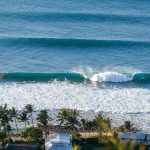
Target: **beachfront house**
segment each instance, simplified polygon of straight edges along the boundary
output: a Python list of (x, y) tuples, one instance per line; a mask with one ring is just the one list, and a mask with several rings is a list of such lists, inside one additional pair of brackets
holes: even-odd
[(119, 133), (118, 136), (121, 140), (121, 141), (125, 143), (129, 141), (133, 141), (134, 143), (139, 144), (144, 143), (146, 140), (146, 134), (138, 132), (121, 132), (123, 133)]
[(120, 132), (122, 133), (118, 133), (118, 137), (122, 140), (121, 141), (125, 143), (125, 142), (132, 141), (136, 144), (140, 144), (143, 143), (145, 145), (150, 145), (150, 134), (146, 133), (138, 132)]
[(71, 135), (69, 135), (65, 133), (57, 133), (59, 134), (54, 134), (54, 135), (50, 137), (45, 139), (45, 150), (72, 150), (72, 140), (70, 136)]

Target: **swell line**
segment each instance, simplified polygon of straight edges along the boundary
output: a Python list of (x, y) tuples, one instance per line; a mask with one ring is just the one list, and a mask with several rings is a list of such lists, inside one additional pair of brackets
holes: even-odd
[(7, 43), (7, 45), (32, 45), (30, 46), (35, 45), (55, 46), (66, 46), (89, 47), (97, 47), (101, 46), (108, 47), (125, 46), (127, 47), (132, 46), (150, 46), (150, 41), (142, 41), (124, 40), (107, 40), (89, 39), (77, 39), (69, 38), (71, 39), (63, 38), (50, 38), (26, 37), (6, 37), (2, 38), (1, 36), (0, 41), (2, 44)]
[(126, 15), (108, 14), (89, 13), (73, 12), (0, 12), (0, 16), (14, 19), (21, 19), (31, 21), (35, 20), (33, 21), (65, 21), (69, 20), (82, 21), (92, 21), (97, 22), (101, 21), (104, 22), (104, 21), (108, 22), (110, 21), (125, 22), (129, 23), (134, 21), (132, 20), (135, 20), (134, 23), (140, 23), (144, 21), (145, 22), (150, 19), (150, 17), (145, 15), (140, 15), (142, 16), (136, 15)]

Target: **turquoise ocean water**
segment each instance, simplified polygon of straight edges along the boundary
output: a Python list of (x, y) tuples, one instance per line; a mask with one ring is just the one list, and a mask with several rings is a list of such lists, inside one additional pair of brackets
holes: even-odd
[(8, 103), (10, 107), (15, 104), (17, 108), (22, 108), (25, 104), (30, 103), (34, 104), (37, 109), (47, 108), (52, 109), (65, 107), (86, 110), (91, 109), (95, 111), (100, 111), (112, 113), (123, 114), (131, 119), (133, 117), (134, 122), (138, 124), (138, 121), (144, 118), (144, 122), (141, 128), (145, 128), (150, 126), (148, 121), (146, 122), (147, 118), (150, 118), (150, 39), (150, 1), (146, 0), (112, 0), (78, 0), (74, 1), (68, 0), (35, 0), (16, 0), (12, 1), (6, 0), (0, 2), (0, 94), (0, 104)]

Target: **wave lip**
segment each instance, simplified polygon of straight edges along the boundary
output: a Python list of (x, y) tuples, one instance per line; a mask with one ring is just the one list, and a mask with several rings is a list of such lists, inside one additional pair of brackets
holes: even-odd
[(133, 76), (131, 75), (125, 74), (114, 72), (106, 72), (102, 73), (94, 74), (90, 79), (91, 81), (100, 82), (123, 82), (132, 81), (133, 80)]
[(120, 82), (130, 82), (128, 81), (137, 82), (144, 82), (149, 83), (150, 81), (150, 73), (126, 73), (110, 72), (105, 72), (101, 73), (93, 74), (92, 77), (88, 78), (92, 81), (99, 82), (117, 82), (115, 83)]

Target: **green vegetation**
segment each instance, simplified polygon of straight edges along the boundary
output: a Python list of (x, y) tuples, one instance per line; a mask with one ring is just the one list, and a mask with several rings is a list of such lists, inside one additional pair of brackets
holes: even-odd
[(62, 108), (59, 112), (57, 118), (59, 119), (56, 119), (60, 122), (60, 126), (64, 124), (66, 124), (68, 116), (68, 110), (66, 108)]
[(130, 121), (125, 121), (124, 123), (124, 127), (126, 131), (133, 131), (134, 130), (133, 125)]
[(18, 110), (13, 107), (12, 108), (10, 111), (11, 117), (14, 121), (16, 128), (18, 134), (18, 123), (17, 125), (18, 119)]
[[(106, 118), (99, 114), (92, 120), (87, 120), (81, 117), (79, 111), (74, 108), (73, 110), (64, 108), (60, 110), (57, 117), (57, 121), (59, 122), (59, 126), (50, 125), (50, 121), (53, 119), (49, 115), (47, 110), (42, 110), (37, 114), (36, 119), (36, 125), (35, 127), (33, 116), (34, 110), (34, 106), (29, 104), (20, 112), (14, 108), (8, 109), (7, 105), (0, 106), (0, 140), (4, 145), (9, 142), (13, 141), (22, 142), (28, 142), (38, 143), (38, 149), (40, 150), (44, 149), (44, 138), (48, 136), (48, 134), (53, 126), (53, 129), (58, 128), (62, 128), (66, 132), (72, 135), (73, 149), (76, 150), (86, 150), (84, 149), (93, 150), (103, 149), (114, 150), (135, 150), (135, 148), (138, 150), (144, 150), (144, 145), (140, 145), (136, 146), (131, 141), (125, 144), (120, 141), (117, 134), (118, 131), (134, 131), (134, 125), (129, 121), (125, 121), (122, 126), (116, 128), (112, 128), (111, 121), (109, 118)], [(23, 122), (24, 124), (25, 130), (19, 132), (18, 125), (18, 121)], [(11, 124), (13, 121), (15, 128), (17, 132), (14, 136), (10, 135), (10, 131), (12, 130)], [(31, 126), (26, 126), (29, 125)]]
[(21, 134), (21, 137), (27, 140), (27, 142), (40, 142), (38, 141), (42, 140), (43, 136), (42, 134), (44, 134), (41, 132), (43, 131), (38, 128), (32, 127), (27, 128), (25, 131), (24, 130)]
[(76, 109), (72, 110), (67, 109), (63, 108), (63, 110), (62, 108), (58, 114), (57, 118), (59, 119), (56, 119), (60, 122), (60, 126), (66, 126), (70, 133), (71, 132), (73, 133), (76, 132), (79, 126), (79, 122), (78, 118), (79, 114), (77, 110)]
[(47, 137), (47, 130), (49, 127), (49, 120), (51, 120), (51, 119), (48, 115), (48, 114), (47, 110), (41, 110), (39, 114), (37, 115), (38, 127), (42, 129), (44, 132), (44, 137)]
[(29, 113), (32, 121), (32, 126), (34, 126), (33, 117), (34, 108), (33, 105), (29, 104), (28, 103), (25, 107), (26, 112)]
[(25, 130), (27, 126), (27, 122), (29, 125), (29, 117), (27, 112), (25, 111), (21, 113), (18, 118), (20, 122), (24, 122), (25, 124)]

